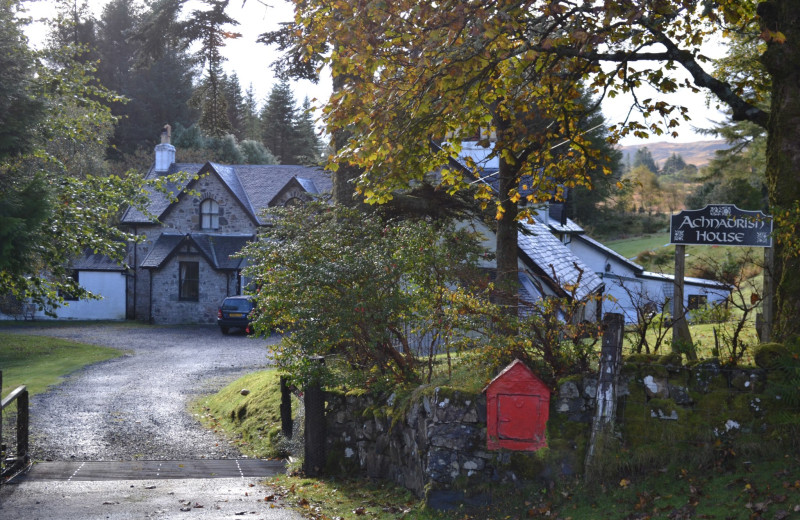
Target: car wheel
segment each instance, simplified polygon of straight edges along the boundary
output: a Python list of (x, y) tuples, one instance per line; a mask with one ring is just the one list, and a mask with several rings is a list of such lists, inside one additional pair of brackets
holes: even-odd
[(225, 327), (220, 327), (220, 329), (223, 335), (227, 335), (229, 332), (229, 328)]

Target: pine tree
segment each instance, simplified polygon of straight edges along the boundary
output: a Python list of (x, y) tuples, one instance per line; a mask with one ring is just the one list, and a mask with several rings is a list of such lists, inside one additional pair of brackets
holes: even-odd
[(237, 74), (235, 72), (229, 77), (224, 75), (224, 93), (227, 104), (227, 117), (231, 124), (233, 131), (233, 135), (240, 140), (244, 138), (245, 122), (244, 106), (245, 100), (241, 88)]
[(221, 51), (227, 38), (239, 38), (240, 34), (227, 31), (222, 28), (227, 25), (239, 25), (236, 21), (225, 13), (228, 4), (228, 0), (204, 0), (210, 8), (206, 11), (194, 10), (181, 32), (188, 41), (200, 41), (200, 50), (195, 54), (201, 66), (208, 65), (207, 74), (195, 92), (194, 105), (200, 109), (201, 113), (199, 124), (207, 135), (215, 137), (222, 137), (233, 130), (228, 114), (228, 105), (225, 94), (224, 75), (221, 65), (224, 60)]
[(658, 173), (659, 170), (657, 166), (651, 153), (647, 147), (640, 147), (636, 152), (634, 156), (632, 167), (634, 169), (640, 166), (644, 166), (648, 169), (653, 173)]
[(281, 164), (294, 164), (296, 159), (296, 144), (297, 140), (295, 127), (296, 115), (295, 101), (289, 83), (284, 81), (273, 87), (261, 112), (262, 134), (262, 142), (277, 158)]
[(255, 140), (260, 142), (261, 138), (261, 125), (259, 117), (258, 103), (255, 94), (254, 88), (252, 82), (245, 93), (243, 104), (243, 140)]
[(315, 128), (312, 113), (312, 106), (307, 96), (303, 102), (301, 109), (298, 113), (294, 125), (297, 138), (295, 149), (296, 162), (299, 164), (318, 164), (321, 158), (321, 143)]

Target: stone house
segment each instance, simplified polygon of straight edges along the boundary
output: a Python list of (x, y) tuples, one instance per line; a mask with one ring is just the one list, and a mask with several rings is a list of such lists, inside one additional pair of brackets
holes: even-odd
[(247, 242), (254, 239), (259, 227), (266, 225), (260, 212), (268, 207), (300, 204), (331, 190), (330, 175), (318, 168), (302, 166), (268, 165), (225, 165), (208, 162), (204, 164), (175, 162), (175, 148), (169, 143), (169, 132), (164, 131), (161, 144), (155, 146), (155, 161), (145, 178), (152, 179), (179, 172), (199, 175), (197, 179), (168, 187), (175, 200), (158, 191), (150, 191), (149, 215), (134, 209), (126, 210), (120, 224), (144, 240), (131, 246), (128, 261), (132, 269), (126, 285), (126, 317), (160, 324), (175, 323), (215, 323), (218, 305), (227, 296), (240, 295), (247, 284), (241, 273), (247, 260), (234, 256)]

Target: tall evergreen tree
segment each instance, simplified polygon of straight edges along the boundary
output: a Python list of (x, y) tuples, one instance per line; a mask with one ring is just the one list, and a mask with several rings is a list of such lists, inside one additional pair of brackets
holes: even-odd
[(237, 74), (235, 72), (230, 76), (225, 75), (223, 83), (224, 87), (224, 93), (227, 104), (227, 115), (232, 127), (234, 136), (239, 140), (244, 139), (245, 121), (244, 109), (245, 100)]
[[(95, 63), (98, 58), (96, 51), (97, 37), (96, 21), (89, 8), (88, 2), (85, 0), (79, 3), (78, 0), (59, 0), (55, 3), (56, 15), (52, 21), (47, 43), (50, 48), (57, 49), (72, 49), (70, 55), (62, 58), (67, 61), (73, 60), (82, 63)], [(50, 58), (57, 58), (57, 55)], [(64, 56), (63, 52), (60, 56)]]
[(240, 37), (240, 34), (224, 30), (225, 25), (235, 26), (239, 23), (225, 13), (229, 0), (205, 0), (204, 3), (209, 6), (209, 10), (194, 10), (183, 28), (183, 35), (189, 41), (201, 43), (196, 56), (201, 67), (208, 66), (206, 76), (195, 91), (194, 103), (201, 111), (199, 124), (207, 135), (215, 137), (222, 137), (233, 130), (228, 114), (228, 105), (225, 94), (224, 75), (221, 65), (224, 60), (221, 51), (226, 39)]
[(643, 166), (650, 170), (653, 173), (658, 173), (659, 170), (651, 153), (647, 147), (640, 147), (636, 152), (634, 156), (632, 167), (634, 169), (640, 166)]
[(687, 165), (680, 154), (672, 153), (665, 161), (664, 165), (662, 169), (662, 174), (667, 175), (674, 174), (683, 171)]
[(301, 108), (297, 115), (294, 126), (297, 139), (295, 150), (296, 163), (301, 164), (316, 164), (320, 162), (321, 158), (321, 143), (316, 131), (314, 124), (312, 112), (312, 107), (308, 97), (305, 97)]
[(258, 102), (256, 98), (254, 87), (251, 83), (244, 95), (243, 106), (243, 139), (250, 140), (261, 141), (261, 125), (259, 117)]
[(297, 144), (297, 137), (295, 124), (297, 113), (295, 102), (291, 88), (287, 81), (283, 81), (273, 86), (273, 87), (261, 112), (262, 134), (262, 140), (265, 146), (277, 157), (281, 164), (294, 164), (296, 160)]

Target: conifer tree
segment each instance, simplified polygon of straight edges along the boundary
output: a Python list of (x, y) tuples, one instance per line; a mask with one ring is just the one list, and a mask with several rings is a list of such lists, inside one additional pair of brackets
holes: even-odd
[(273, 87), (261, 112), (262, 136), (262, 143), (274, 154), (281, 164), (295, 164), (297, 146), (296, 145), (297, 139), (295, 126), (296, 112), (295, 102), (291, 88), (287, 81), (283, 81), (273, 86)]

